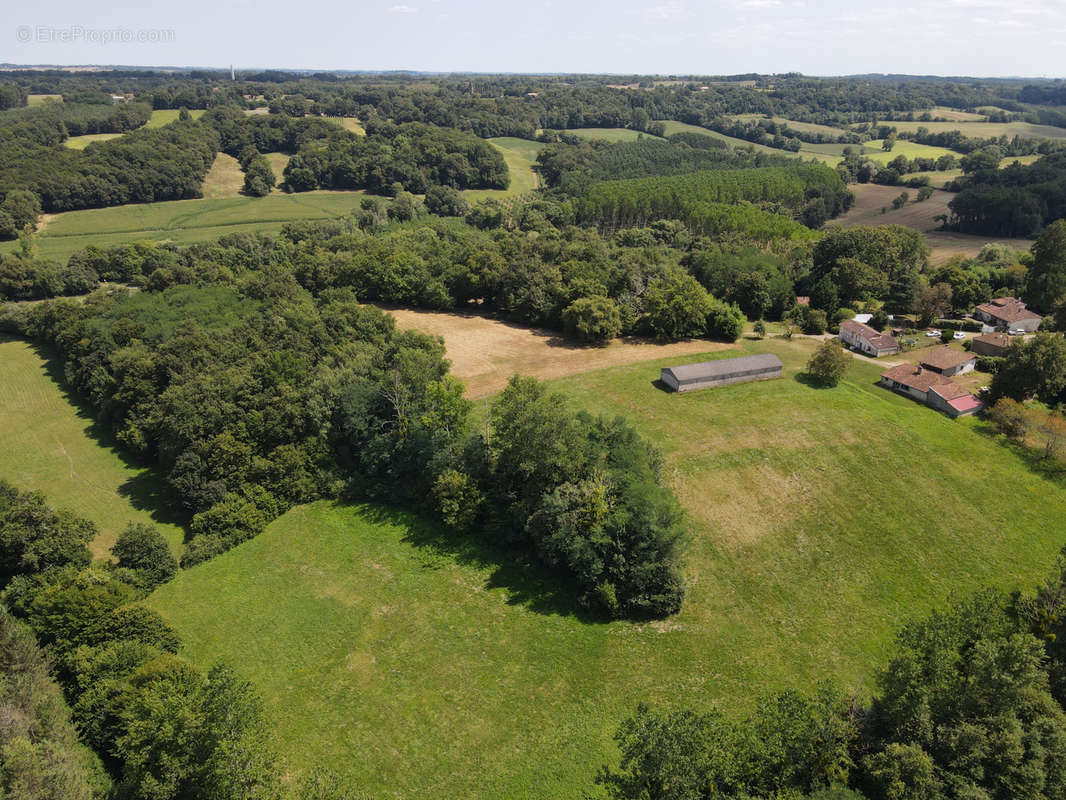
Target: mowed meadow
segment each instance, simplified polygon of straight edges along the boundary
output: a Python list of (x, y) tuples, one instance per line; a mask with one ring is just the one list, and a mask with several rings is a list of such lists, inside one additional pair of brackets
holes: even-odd
[(416, 516), (374, 506), (321, 502), (293, 509), (257, 538), (161, 586), (147, 601), (183, 634), (185, 656), (205, 665), (221, 658), (239, 665), (264, 694), (279, 748), (293, 771), (318, 763), (351, 775), (371, 796), (484, 798), (575, 797), (590, 789), (598, 765), (618, 759), (611, 734), (640, 701), (663, 707), (747, 709), (758, 693), (832, 678), (865, 695), (899, 625), (958, 594), (991, 584), (1007, 588), (1032, 586), (1049, 572), (1062, 545), (1066, 498), (1060, 484), (984, 433), (976, 420), (956, 422), (874, 385), (880, 366), (857, 360), (848, 379), (835, 389), (813, 389), (798, 376), (815, 342), (799, 338), (744, 342), (710, 357), (770, 350), (787, 364), (784, 379), (677, 396), (656, 387), (659, 369), (677, 357), (584, 373), (551, 382), (579, 407), (628, 418), (665, 453), (668, 480), (688, 513), (687, 602), (678, 616), (649, 624), (584, 620), (553, 585), (477, 539), (448, 536)]

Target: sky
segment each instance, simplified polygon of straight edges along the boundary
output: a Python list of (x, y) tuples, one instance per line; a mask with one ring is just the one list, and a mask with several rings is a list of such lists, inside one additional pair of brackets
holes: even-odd
[(271, 0), (186, 0), (162, 3), (149, 0), (53, 0), (34, 9), (29, 3), (4, 13), (0, 29), (0, 61), (21, 64), (104, 64), (259, 68), (510, 72), (715, 75), (796, 71), (815, 76), (879, 72), (944, 75), (1054, 77), (1066, 76), (1066, 0), (899, 0), (860, 3), (853, 0), (545, 0), (304, 0), (282, 3)]

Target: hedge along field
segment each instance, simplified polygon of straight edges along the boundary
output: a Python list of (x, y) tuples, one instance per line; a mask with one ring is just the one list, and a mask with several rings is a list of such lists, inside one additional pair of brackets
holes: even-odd
[[(296, 220), (325, 219), (343, 216), (357, 209), (363, 194), (358, 192), (321, 190), (296, 194), (272, 194), (264, 198), (234, 197), (172, 201), (69, 212), (48, 216), (36, 240), (41, 257), (64, 261), (74, 252), (90, 244), (104, 247), (136, 240), (167, 241), (186, 243), (212, 240), (227, 233), (248, 232), (278, 233), (285, 223)], [(0, 243), (0, 252), (9, 252), (18, 248), (18, 242)]]
[[(825, 145), (811, 145), (804, 143), (800, 151), (796, 153), (755, 143), (742, 139), (725, 135), (700, 126), (671, 120), (663, 121), (666, 136), (681, 132), (694, 132), (709, 136), (726, 142), (735, 147), (746, 148), (752, 148), (759, 152), (805, 159), (815, 159), (830, 166), (834, 166), (842, 160), (842, 156), (837, 155), (835, 151), (829, 153), (810, 148), (825, 148)], [(829, 145), (834, 148), (839, 146)]]
[(647, 137), (656, 139), (661, 138), (637, 130), (621, 128), (580, 128), (576, 129), (569, 129), (565, 132), (573, 134), (585, 139), (598, 139), (610, 142), (635, 141), (642, 137)]
[(166, 504), (161, 498), (163, 480), (148, 468), (135, 466), (124, 459), (115, 448), (103, 443), (88, 411), (72, 403), (63, 386), (61, 368), (44, 360), (40, 352), (28, 343), (0, 336), (0, 438), (3, 442), (0, 476), (22, 490), (41, 490), (56, 507), (70, 509), (94, 522), (100, 533), (91, 545), (94, 557), (109, 557), (108, 550), (128, 522), (154, 523), (166, 537), (179, 554), (184, 532), (166, 515)]
[(881, 366), (856, 361), (848, 380), (833, 390), (817, 390), (796, 379), (815, 343), (801, 337), (742, 343), (744, 352), (775, 352), (786, 363), (785, 378), (682, 395), (665, 394), (652, 384), (667, 358), (553, 381), (582, 408), (626, 417), (664, 450), (668, 480), (688, 513), (687, 599), (680, 615), (654, 624), (595, 623), (555, 606), (551, 588), (470, 539), (455, 540), (414, 517), (371, 506), (319, 503), (294, 509), (252, 540), (164, 585), (147, 601), (182, 633), (186, 655), (202, 665), (223, 657), (238, 666), (263, 693), (290, 773), (321, 764), (351, 775), (369, 796), (494, 798), (577, 797), (590, 790), (598, 765), (618, 760), (611, 734), (637, 703), (740, 711), (760, 692), (835, 678), (864, 694), (900, 623), (990, 582), (1006, 588), (1032, 586), (1050, 571), (1065, 536), (1059, 523), (1066, 509), (1062, 487), (1033, 472), (1022, 458), (979, 432), (975, 421), (956, 422), (874, 385)]

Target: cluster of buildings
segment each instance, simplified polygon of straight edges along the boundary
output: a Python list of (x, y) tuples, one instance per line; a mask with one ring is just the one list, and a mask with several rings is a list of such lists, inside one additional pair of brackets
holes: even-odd
[[(884, 371), (879, 382), (883, 386), (920, 401), (953, 417), (974, 413), (982, 407), (981, 402), (968, 391), (952, 381), (950, 377), (970, 372), (975, 368), (977, 356), (1003, 356), (1009, 347), (1011, 335), (1035, 332), (1039, 327), (1043, 318), (1017, 298), (999, 297), (976, 307), (972, 318), (982, 323), (982, 333), (971, 340), (971, 350), (967, 353), (946, 346), (929, 349), (916, 364), (901, 364)], [(854, 319), (841, 322), (839, 335), (843, 345), (874, 358), (899, 353), (901, 349), (898, 340), (867, 325), (868, 318), (861, 314)]]

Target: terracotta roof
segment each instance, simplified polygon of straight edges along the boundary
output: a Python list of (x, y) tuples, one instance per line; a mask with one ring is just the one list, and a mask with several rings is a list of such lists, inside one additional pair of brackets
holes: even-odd
[(1024, 302), (1016, 298), (995, 298), (989, 302), (976, 306), (977, 310), (1008, 323), (1026, 319), (1042, 319), (1041, 315), (1027, 309)]
[(1005, 348), (1009, 346), (1011, 341), (1010, 337), (1004, 333), (989, 333), (973, 337), (973, 342), (979, 342)]
[(951, 381), (944, 381), (943, 383), (937, 384), (931, 387), (929, 391), (933, 392), (949, 402), (972, 395), (968, 391)]
[(943, 370), (957, 367), (975, 359), (975, 355), (963, 351), (955, 350), (947, 346), (933, 348), (920, 358), (920, 363), (933, 369)]
[(875, 348), (879, 350), (884, 349), (893, 349), (899, 347), (898, 343), (894, 338), (856, 320), (845, 320), (840, 323), (840, 329), (849, 331), (866, 339)]
[(894, 381), (908, 387), (927, 392), (932, 386), (944, 383), (952, 383), (938, 372), (923, 369), (919, 366), (911, 364), (902, 364), (891, 368), (882, 373), (882, 378)]

